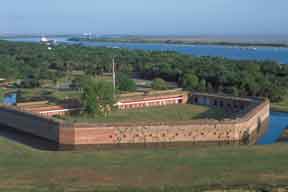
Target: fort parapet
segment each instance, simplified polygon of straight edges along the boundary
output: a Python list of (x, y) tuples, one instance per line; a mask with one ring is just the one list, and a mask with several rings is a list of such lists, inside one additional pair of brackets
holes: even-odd
[(189, 96), (189, 102), (196, 104), (206, 105), (223, 108), (236, 115), (232, 118), (221, 120), (203, 119), (170, 123), (166, 122), (148, 123), (137, 122), (139, 123), (97, 123), (93, 124), (87, 123), (67, 123), (62, 121), (58, 121), (21, 111), (18, 109), (5, 106), (2, 106), (0, 110), (0, 123), (24, 132), (32, 134), (55, 142), (62, 146), (98, 145), (140, 144), (177, 143), (225, 142), (238, 143), (255, 143), (257, 137), (265, 131), (268, 125), (270, 110), (270, 100), (255, 98), (249, 99), (197, 93), (194, 93)]

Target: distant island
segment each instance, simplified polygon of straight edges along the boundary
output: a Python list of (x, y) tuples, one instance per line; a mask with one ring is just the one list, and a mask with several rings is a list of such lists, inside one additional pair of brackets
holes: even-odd
[(68, 38), (69, 41), (78, 42), (109, 42), (132, 43), (154, 43), (175, 44), (198, 45), (215, 45), (245, 47), (288, 47), (288, 43), (284, 42), (274, 41), (276, 42), (254, 41), (249, 41), (241, 40), (241, 41), (226, 39), (215, 39), (191, 37), (166, 36), (154, 36), (128, 36), (96, 37), (84, 36), (76, 37), (77, 36)]

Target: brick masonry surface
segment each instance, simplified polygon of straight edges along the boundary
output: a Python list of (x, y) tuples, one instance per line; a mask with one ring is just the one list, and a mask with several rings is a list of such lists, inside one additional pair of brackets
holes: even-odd
[(255, 142), (255, 138), (265, 130), (266, 130), (270, 113), (270, 104), (268, 100), (262, 99), (246, 99), (205, 94), (193, 94), (189, 99), (191, 103), (221, 107), (236, 114), (233, 119), (226, 119), (221, 121), (215, 120), (204, 119), (187, 121), (170, 123), (162, 122), (145, 124), (140, 122), (131, 124), (127, 123), (97, 124), (80, 123), (70, 124), (61, 121), (57, 121), (32, 114), (20, 111), (16, 108), (4, 106), (0, 107), (0, 123), (25, 132), (56, 142), (63, 146), (94, 145), (111, 145), (124, 144), (175, 143), (179, 142), (186, 143), (213, 142), (247, 142), (251, 143)]

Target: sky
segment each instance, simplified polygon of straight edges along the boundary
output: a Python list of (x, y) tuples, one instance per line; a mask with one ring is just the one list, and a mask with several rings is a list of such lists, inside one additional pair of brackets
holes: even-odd
[(284, 35), (288, 34), (288, 27), (287, 23), (288, 19), (288, 0), (180, 0), (8, 0), (6, 1), (2, 0), (0, 8), (0, 33), (16, 33), (20, 34), (41, 33), (77, 33), (92, 32), (98, 34), (113, 34), (170, 35), (277, 35), (279, 34)]

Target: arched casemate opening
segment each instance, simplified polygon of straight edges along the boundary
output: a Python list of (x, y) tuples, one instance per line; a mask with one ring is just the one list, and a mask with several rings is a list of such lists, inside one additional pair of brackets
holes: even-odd
[(232, 112), (234, 113), (246, 111), (252, 108), (261, 102), (254, 99), (234, 97), (217, 95), (201, 93), (192, 93), (190, 97), (191, 97), (190, 102), (191, 100), (192, 104), (205, 105), (213, 107), (221, 108), (228, 112)]

